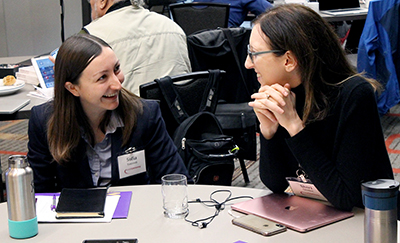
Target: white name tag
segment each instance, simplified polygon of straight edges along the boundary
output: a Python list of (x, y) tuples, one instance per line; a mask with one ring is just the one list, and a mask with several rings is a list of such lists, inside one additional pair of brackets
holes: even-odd
[(307, 182), (302, 181), (298, 178), (292, 177), (287, 177), (286, 179), (288, 182), (290, 186), (293, 193), (298, 196), (306, 197), (325, 201), (328, 201), (319, 191), (314, 185), (311, 181), (308, 180)]
[(135, 152), (126, 154), (119, 156), (118, 157), (119, 174), (120, 178), (121, 179), (135, 175), (146, 171), (146, 167), (145, 156), (144, 150), (142, 150)]

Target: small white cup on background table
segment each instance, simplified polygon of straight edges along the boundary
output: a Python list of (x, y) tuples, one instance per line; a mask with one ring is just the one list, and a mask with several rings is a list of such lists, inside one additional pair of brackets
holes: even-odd
[(318, 13), (319, 11), (319, 2), (308, 2), (306, 5), (312, 9), (316, 12)]

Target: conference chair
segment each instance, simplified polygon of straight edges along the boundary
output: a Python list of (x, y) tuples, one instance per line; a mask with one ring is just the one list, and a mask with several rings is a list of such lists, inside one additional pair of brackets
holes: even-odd
[(149, 10), (152, 10), (153, 7), (158, 7), (159, 5), (161, 10), (155, 11), (161, 14), (166, 15), (170, 18), (169, 7), (170, 4), (179, 2), (182, 0), (144, 0), (144, 2), (146, 6)]
[[(251, 100), (251, 94), (256, 93), (260, 86), (254, 70), (248, 70), (243, 66), (247, 57), (247, 47), (249, 40), (251, 30), (244, 28), (236, 27), (238, 28), (220, 28), (216, 29), (199, 31), (188, 36), (187, 40), (189, 56), (193, 71), (213, 69), (219, 69), (227, 71), (225, 76), (221, 79), (218, 97), (220, 101), (217, 106), (216, 113), (217, 118), (219, 119), (225, 134), (233, 136), (236, 143), (240, 148), (238, 157), (244, 165), (244, 159), (253, 161), (257, 159), (257, 145), (256, 141), (257, 121), (254, 111), (247, 103)], [(250, 180), (244, 176), (246, 184)]]
[[(202, 99), (203, 99), (205, 90), (209, 82), (209, 78), (210, 74), (209, 71), (199, 71), (190, 73), (173, 76), (171, 78), (179, 96), (181, 99), (185, 110), (190, 116), (196, 114), (199, 110)], [(179, 124), (175, 119), (156, 81), (152, 81), (148, 83), (139, 86), (140, 97), (159, 101), (161, 112), (168, 132), (172, 137)], [(245, 182), (248, 183), (249, 181), (247, 170), (243, 159), (238, 157)], [(227, 73), (223, 70), (219, 70), (218, 81)], [(215, 106), (209, 111), (215, 114), (216, 107)], [(219, 93), (217, 89), (215, 93)], [(224, 118), (221, 122), (225, 122)]]
[(192, 3), (178, 3), (169, 5), (170, 13), (171, 18), (182, 28), (187, 36), (199, 30), (208, 29), (215, 29), (219, 27), (225, 28), (228, 27), (229, 11), (230, 5), (223, 3), (194, 2)]
[[(189, 73), (173, 76), (170, 77), (182, 101), (184, 110), (188, 113), (189, 116), (196, 114), (199, 111), (200, 105), (204, 96), (205, 90), (209, 82), (210, 71), (198, 71), (196, 72)], [(156, 81), (152, 81), (147, 83), (146, 83), (139, 86), (140, 97), (159, 101), (160, 107), (164, 121), (165, 121), (168, 133), (172, 136), (179, 124), (175, 119)], [(217, 75), (217, 90), (219, 86), (219, 80), (226, 72), (222, 70), (218, 70)], [(215, 112), (215, 104), (210, 110), (211, 114)]]

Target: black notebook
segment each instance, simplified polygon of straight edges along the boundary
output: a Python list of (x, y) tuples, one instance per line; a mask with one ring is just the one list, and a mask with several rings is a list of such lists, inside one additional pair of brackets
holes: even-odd
[(56, 209), (56, 219), (69, 218), (85, 218), (104, 217), (104, 211), (105, 203), (107, 195), (107, 188), (83, 189), (64, 188), (61, 192), (58, 203)]

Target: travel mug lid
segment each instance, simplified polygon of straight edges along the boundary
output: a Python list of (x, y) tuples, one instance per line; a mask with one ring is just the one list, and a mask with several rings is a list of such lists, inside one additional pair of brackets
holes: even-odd
[(363, 203), (366, 208), (377, 210), (391, 210), (397, 208), (397, 198), (399, 186), (399, 182), (394, 180), (386, 179), (377, 179), (379, 180), (366, 182), (361, 184), (362, 190), (362, 197)]
[(392, 195), (394, 195), (399, 188), (399, 184), (400, 183), (395, 180), (387, 179), (378, 179), (378, 180), (362, 183), (362, 190), (369, 194), (374, 193), (379, 193), (384, 194), (388, 193)]

